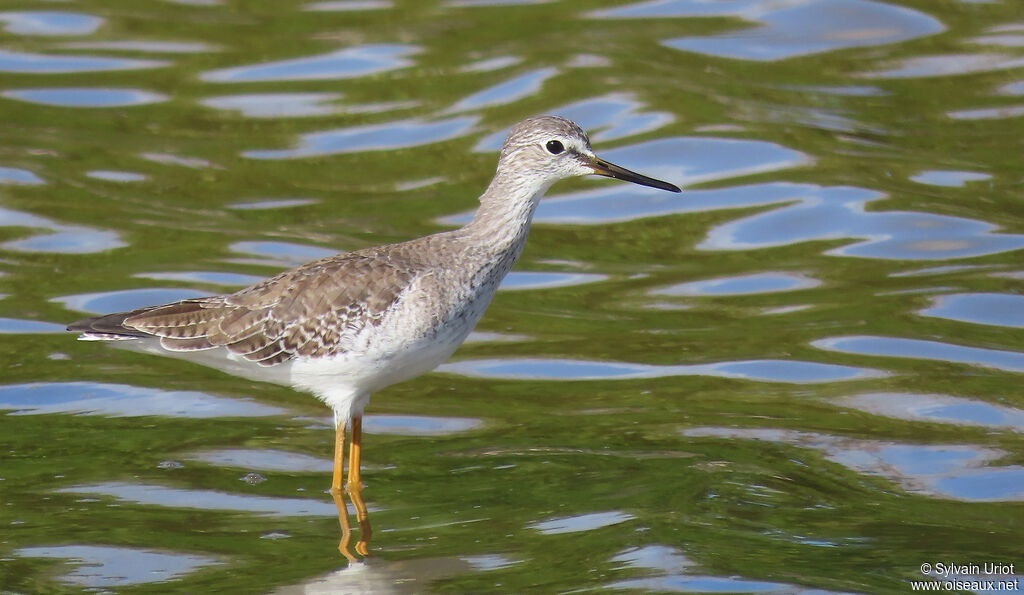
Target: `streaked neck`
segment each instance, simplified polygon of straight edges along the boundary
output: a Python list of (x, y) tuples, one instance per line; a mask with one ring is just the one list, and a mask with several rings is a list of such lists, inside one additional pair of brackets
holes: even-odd
[(480, 199), (480, 206), (476, 212), (472, 221), (465, 225), (460, 231), (465, 238), (492, 254), (498, 254), (514, 250), (516, 258), (525, 243), (536, 207), (541, 198), (552, 183), (539, 177), (509, 175), (502, 167), (498, 172)]

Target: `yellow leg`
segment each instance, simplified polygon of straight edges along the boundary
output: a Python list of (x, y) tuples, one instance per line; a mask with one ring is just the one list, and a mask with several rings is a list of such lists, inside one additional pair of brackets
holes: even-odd
[[(351, 562), (359, 561), (357, 557), (353, 555), (349, 546), (351, 539), (351, 530), (347, 506), (344, 499), (344, 490), (342, 489), (345, 433), (345, 424), (336, 424), (336, 432), (334, 454), (334, 462), (332, 482), (330, 491), (336, 505), (340, 529), (342, 534), (338, 547), (339, 552)], [(357, 552), (363, 543), (362, 538), (357, 545)]]
[[(352, 436), (349, 455), (349, 470), (347, 486), (356, 514), (360, 530), (360, 538), (355, 546), (355, 551), (362, 556), (369, 556), (368, 546), (372, 533), (366, 506), (361, 496), (362, 485), (360, 479), (361, 416), (352, 419)], [(339, 524), (342, 534), (338, 549), (351, 563), (359, 560), (350, 550), (351, 536), (351, 528), (342, 485), (343, 477), (345, 433), (345, 423), (336, 425), (333, 475), (330, 491), (337, 507)]]
[(353, 417), (351, 421), (352, 431), (352, 437), (349, 454), (349, 468), (347, 485), (350, 491), (354, 489), (360, 489), (362, 484), (360, 478), (361, 442), (361, 416), (357, 417)]
[(336, 436), (334, 454), (334, 460), (333, 475), (331, 487), (332, 493), (342, 489), (344, 451), (345, 433), (345, 427), (344, 423), (336, 424)]

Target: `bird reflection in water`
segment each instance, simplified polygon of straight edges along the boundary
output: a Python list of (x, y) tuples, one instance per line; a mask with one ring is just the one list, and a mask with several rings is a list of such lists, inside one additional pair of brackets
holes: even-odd
[(347, 504), (345, 498), (346, 490), (339, 487), (332, 487), (330, 491), (337, 507), (339, 524), (341, 531), (341, 539), (338, 546), (339, 552), (351, 562), (357, 562), (361, 560), (356, 554), (363, 557), (369, 557), (368, 545), (372, 536), (372, 530), (368, 516), (368, 512), (361, 494), (361, 486), (349, 486), (348, 495), (352, 502), (359, 528), (359, 538), (354, 545), (355, 555), (351, 548), (352, 532)]

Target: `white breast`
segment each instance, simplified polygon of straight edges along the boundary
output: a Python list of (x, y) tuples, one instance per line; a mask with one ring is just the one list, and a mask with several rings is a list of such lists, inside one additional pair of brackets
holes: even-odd
[(289, 383), (296, 388), (312, 392), (335, 410), (336, 418), (345, 419), (362, 414), (370, 394), (384, 387), (427, 373), (446, 361), (457, 349), (477, 324), (494, 294), (494, 287), (479, 287), (469, 295), (444, 292), (444, 303), (438, 303), (439, 291), (424, 291), (420, 283), (414, 283), (401, 297), (379, 326), (368, 327), (352, 339), (348, 350), (337, 355), (317, 358), (299, 358), (291, 362)]

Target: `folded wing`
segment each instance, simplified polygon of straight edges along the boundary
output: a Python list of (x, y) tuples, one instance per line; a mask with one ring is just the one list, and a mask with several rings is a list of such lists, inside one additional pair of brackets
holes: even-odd
[(371, 254), (352, 253), (323, 259), (283, 273), (233, 294), (185, 300), (169, 304), (86, 319), (72, 324), (67, 330), (83, 332), (83, 338), (108, 339), (159, 338), (161, 347), (173, 351), (193, 351), (221, 347), (262, 366), (270, 366), (298, 357), (326, 356), (347, 351), (353, 340), (366, 326), (377, 326), (417, 275), (411, 268)]

